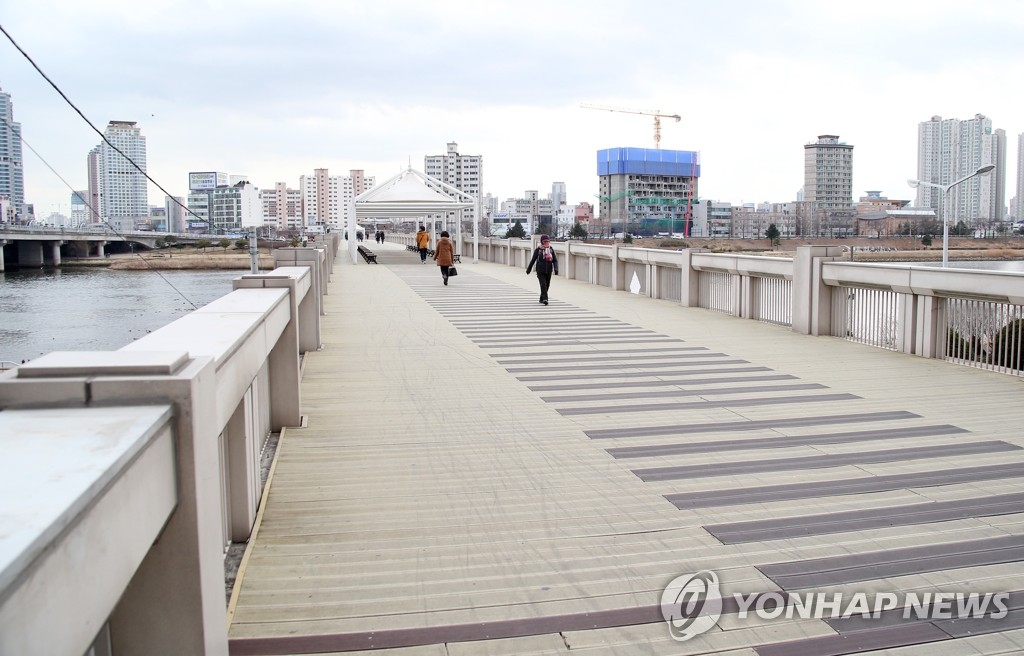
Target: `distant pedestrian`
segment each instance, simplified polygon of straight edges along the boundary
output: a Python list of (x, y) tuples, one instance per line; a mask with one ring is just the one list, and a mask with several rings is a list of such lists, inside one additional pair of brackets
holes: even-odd
[(380, 232), (380, 242), (382, 245), (385, 241), (385, 233), (382, 229)]
[(420, 254), (421, 264), (426, 264), (427, 252), (430, 242), (430, 237), (426, 230), (424, 225), (420, 225), (415, 237), (415, 242)]
[(454, 243), (450, 240), (448, 231), (442, 231), (436, 245), (433, 259), (435, 260), (440, 268), (444, 285), (448, 286), (449, 274), (449, 269), (454, 263)]
[(556, 255), (551, 245), (549, 235), (541, 235), (540, 244), (534, 251), (531, 259), (526, 269), (526, 273), (530, 275), (531, 269), (535, 268), (540, 288), (540, 295), (539, 302), (545, 306), (549, 303), (548, 294), (552, 274), (558, 275), (558, 263)]

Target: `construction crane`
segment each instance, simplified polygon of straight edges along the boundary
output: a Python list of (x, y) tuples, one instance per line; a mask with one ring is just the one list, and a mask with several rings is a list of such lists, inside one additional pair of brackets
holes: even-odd
[(672, 118), (677, 122), (681, 121), (681, 116), (677, 114), (667, 114), (663, 113), (659, 110), (642, 110), (617, 108), (586, 104), (584, 104), (580, 107), (591, 109), (605, 111), (654, 116), (654, 137), (656, 149), (660, 149), (661, 131), (661, 118)]

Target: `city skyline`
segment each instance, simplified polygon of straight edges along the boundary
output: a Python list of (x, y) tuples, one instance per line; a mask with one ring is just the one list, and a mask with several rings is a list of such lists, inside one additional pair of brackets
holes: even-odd
[[(863, 3), (851, 8), (793, 1), (754, 6), (728, 2), (698, 7), (639, 1), (627, 15), (613, 2), (559, 2), (542, 4), (496, 2), (470, 11), (461, 2), (391, 3), (380, 8), (299, 0), (284, 12), (270, 2), (252, 2), (242, 15), (217, 2), (149, 3), (145, 5), (109, 0), (84, 6), (61, 0), (8, 7), (0, 24), (100, 130), (111, 120), (136, 121), (148, 139), (149, 173), (174, 195), (186, 196), (189, 170), (243, 171), (263, 190), (319, 167), (341, 172), (358, 169), (383, 180), (456, 141), (463, 152), (481, 155), (487, 171), (483, 191), (505, 200), (564, 181), (569, 204), (597, 201), (596, 151), (616, 147), (654, 147), (652, 117), (580, 108), (586, 103), (678, 113), (683, 119), (661, 124), (661, 148), (701, 152), (700, 199), (753, 203), (794, 201), (803, 182), (803, 147), (821, 134), (836, 134), (857, 147), (852, 182), (854, 200), (873, 189), (894, 200), (915, 198), (905, 181), (916, 176), (917, 125), (934, 115), (966, 119), (982, 112), (1011, 138), (1024, 132), (1023, 94), (1006, 82), (1024, 73), (1024, 54), (1012, 45), (1024, 24), (1024, 11), (1014, 2), (992, 0), (972, 4), (970, 11), (950, 2)], [(86, 187), (86, 155), (98, 138), (6, 39), (0, 46), (0, 87), (10, 94), (25, 140), (77, 190)], [(41, 218), (56, 210), (69, 215), (68, 189), (28, 148), (24, 149), (26, 198)], [(1018, 153), (1007, 156), (1007, 204), (1014, 193)], [(161, 205), (163, 194), (150, 185), (150, 204)]]

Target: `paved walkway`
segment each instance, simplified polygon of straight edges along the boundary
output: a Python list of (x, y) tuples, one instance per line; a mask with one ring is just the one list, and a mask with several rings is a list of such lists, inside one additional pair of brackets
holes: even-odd
[[(1024, 380), (831, 339), (797, 335), (785, 329), (555, 277), (549, 307), (537, 304), (536, 278), (515, 267), (464, 263), (446, 288), (436, 268), (396, 244), (371, 245), (381, 264), (352, 266), (341, 255), (327, 298), (323, 349), (305, 359), (302, 394), (307, 426), (285, 431), (254, 545), (244, 564), (230, 630), (233, 654), (339, 653), (373, 649), (404, 656), (502, 654), (727, 654), (731, 656), (862, 653), (927, 654), (1021, 653), (1024, 646), (1024, 496)], [(877, 619), (741, 619), (730, 593), (835, 592), (1012, 592), (1007, 617), (972, 621)], [(718, 625), (686, 642), (673, 641), (659, 607), (663, 590), (672, 578), (701, 570), (713, 570), (727, 598)]]

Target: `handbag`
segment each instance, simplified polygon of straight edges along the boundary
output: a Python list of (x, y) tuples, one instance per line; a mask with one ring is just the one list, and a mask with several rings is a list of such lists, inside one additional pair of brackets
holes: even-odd
[(449, 266), (448, 269), (448, 276), (450, 277), (457, 276), (458, 272), (455, 266)]

